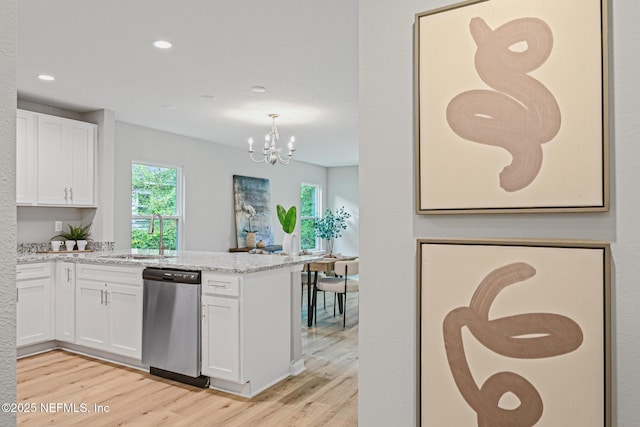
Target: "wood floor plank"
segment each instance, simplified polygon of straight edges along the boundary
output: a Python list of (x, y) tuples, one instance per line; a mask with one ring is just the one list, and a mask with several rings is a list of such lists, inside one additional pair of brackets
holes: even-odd
[[(64, 351), (57, 350), (20, 359), (17, 363), (18, 381), (17, 387), (18, 403), (54, 404), (52, 412), (18, 413), (17, 424), (22, 427), (53, 425), (75, 427), (93, 426), (178, 427), (207, 426), (259, 427), (304, 426), (357, 426), (358, 316), (358, 299), (351, 295), (347, 303), (347, 327), (343, 329), (341, 315), (333, 316), (333, 297), (327, 294), (327, 309), (318, 308), (317, 325), (310, 328), (306, 328), (306, 308), (303, 308), (303, 326), (301, 330), (306, 371), (297, 376), (288, 378), (250, 399), (210, 389), (201, 389), (154, 376), (139, 370)], [(55, 410), (56, 403), (79, 406), (85, 404), (90, 412), (84, 413)], [(94, 413), (94, 404), (110, 408), (108, 413)], [(302, 298), (306, 306), (306, 295)]]

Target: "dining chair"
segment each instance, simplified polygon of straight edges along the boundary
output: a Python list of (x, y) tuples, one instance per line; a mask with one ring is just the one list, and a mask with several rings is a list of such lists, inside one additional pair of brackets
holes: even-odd
[[(301, 305), (303, 302), (303, 295), (302, 295), (306, 286), (308, 290), (308, 274), (305, 270), (301, 274), (301, 284), (302, 288), (301, 297)], [(320, 272), (318, 272), (318, 280), (320, 280), (325, 277), (324, 273)], [(325, 292), (323, 292), (323, 303), (325, 310), (326, 308), (326, 299)], [(311, 273), (312, 279), (312, 283), (314, 274), (313, 272)]]
[[(334, 292), (334, 318), (335, 314), (336, 299), (343, 315), (343, 329), (346, 325), (346, 302), (347, 294), (351, 292), (359, 292), (359, 280), (353, 277), (359, 273), (359, 259), (346, 261), (336, 261), (334, 269), (336, 275), (341, 277), (330, 277), (318, 278), (316, 291), (330, 292)], [(313, 310), (316, 310), (315, 305)]]

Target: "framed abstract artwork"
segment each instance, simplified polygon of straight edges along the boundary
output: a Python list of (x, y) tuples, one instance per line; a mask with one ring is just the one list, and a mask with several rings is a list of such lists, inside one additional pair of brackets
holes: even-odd
[(512, 213), (606, 211), (609, 207), (609, 188), (607, 20), (607, 0), (473, 0), (418, 14), (415, 20), (415, 81), (416, 213), (421, 214)]
[(443, 240), (418, 240), (418, 287), (418, 418), (423, 426), (569, 426), (594, 427), (611, 426), (610, 291), (610, 251), (608, 243), (587, 241)]
[(268, 245), (273, 245), (274, 241), (273, 232), (273, 219), (271, 210), (270, 189), (270, 182), (268, 179), (234, 175), (233, 180), (234, 206), (234, 212), (236, 228), (236, 237), (238, 248), (244, 248), (247, 246), (246, 237), (248, 231), (256, 232), (256, 239), (262, 240)]

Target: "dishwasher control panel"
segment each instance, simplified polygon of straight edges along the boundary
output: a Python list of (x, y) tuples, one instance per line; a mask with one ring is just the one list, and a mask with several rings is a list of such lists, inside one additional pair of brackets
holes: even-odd
[(143, 271), (143, 280), (176, 282), (180, 283), (195, 284), (201, 284), (201, 272), (163, 269), (148, 268)]

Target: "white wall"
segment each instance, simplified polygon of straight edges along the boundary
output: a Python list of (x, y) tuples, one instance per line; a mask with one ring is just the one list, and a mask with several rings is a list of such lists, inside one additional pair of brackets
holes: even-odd
[(131, 176), (131, 161), (155, 163), (182, 167), (185, 183), (186, 200), (184, 237), (186, 250), (225, 251), (236, 246), (232, 175), (240, 175), (270, 179), (274, 240), (278, 245), (282, 240), (282, 230), (278, 222), (275, 209), (276, 204), (287, 206), (300, 205), (300, 183), (311, 182), (327, 187), (327, 168), (294, 161), (287, 165), (268, 165), (251, 161), (242, 142), (238, 149), (178, 135), (116, 121), (115, 180), (115, 239), (117, 248), (126, 248), (130, 246)]
[(347, 229), (343, 231), (342, 237), (335, 240), (334, 245), (334, 252), (345, 255), (359, 255), (359, 193), (358, 170), (357, 166), (350, 167), (335, 167), (329, 168), (328, 173), (327, 208), (334, 211), (342, 207), (352, 216), (347, 221)]
[[(0, 158), (0, 236), (0, 270), (3, 274), (0, 278), (0, 402), (6, 403), (16, 402), (16, 315), (15, 311), (16, 305), (15, 261), (16, 233), (15, 191), (16, 139), (16, 61), (17, 31), (16, 0), (8, 0), (3, 2), (0, 8), (0, 150), (2, 154)], [(15, 425), (16, 420), (15, 413), (0, 411), (0, 425), (7, 426)]]
[[(47, 242), (53, 237), (60, 233), (55, 231), (54, 224), (56, 220), (62, 221), (63, 225), (63, 231), (68, 231), (68, 224), (76, 226), (83, 224), (88, 224), (93, 222), (96, 209), (57, 207), (41, 207), (21, 206), (17, 208), (17, 243), (42, 243)], [(92, 227), (92, 237), (97, 240), (93, 233), (94, 227)]]
[(640, 2), (612, 0), (611, 94), (612, 205), (609, 213), (571, 214), (453, 216), (414, 216), (413, 101), (413, 14), (455, 3), (450, 0), (400, 0), (387, 3), (360, 1), (360, 140), (368, 143), (360, 145), (361, 281), (366, 284), (360, 291), (359, 424), (365, 426), (411, 426), (416, 424), (416, 239), (430, 237), (455, 238), (524, 237), (589, 239), (611, 241), (613, 262), (612, 298), (613, 366), (613, 425), (633, 427), (640, 425), (640, 364), (640, 318), (638, 307), (640, 296), (639, 228), (640, 206), (637, 185), (640, 180), (640, 147), (637, 142), (640, 135), (640, 87), (637, 83), (637, 74), (640, 64), (637, 24), (640, 20)]

